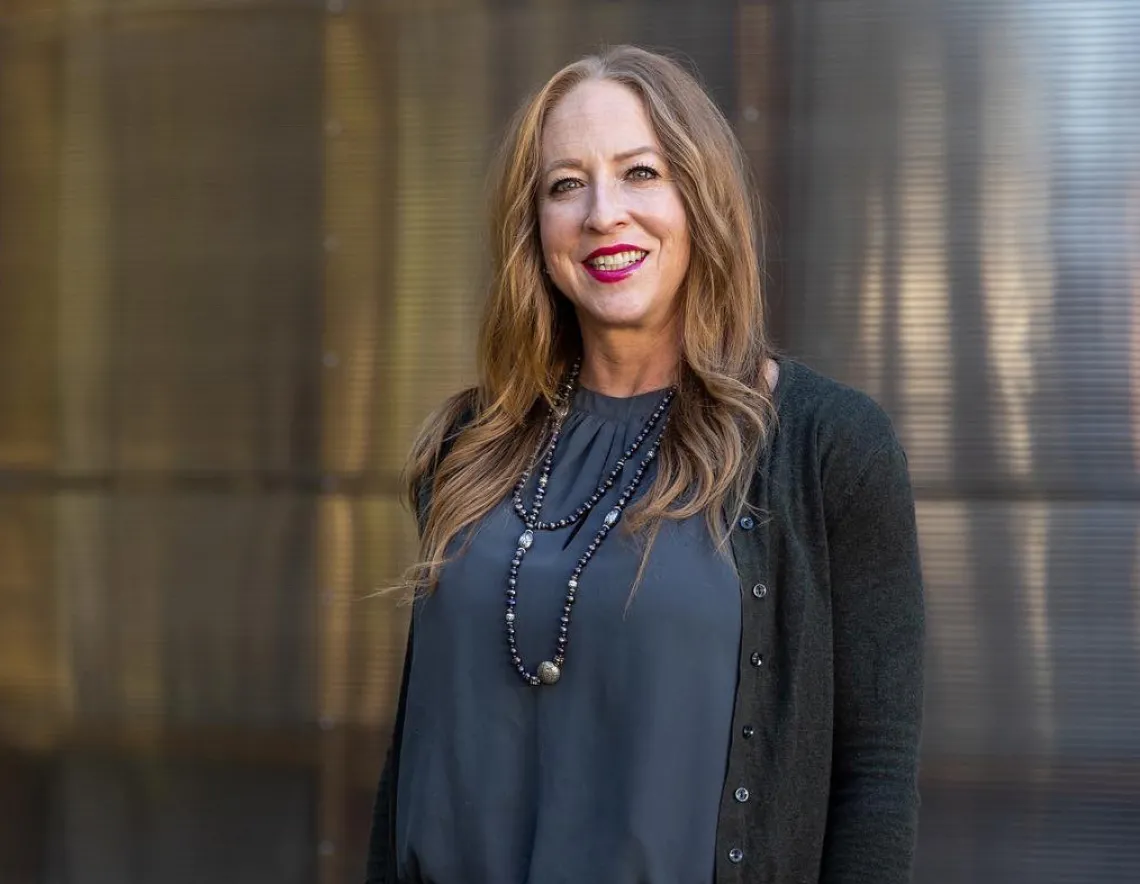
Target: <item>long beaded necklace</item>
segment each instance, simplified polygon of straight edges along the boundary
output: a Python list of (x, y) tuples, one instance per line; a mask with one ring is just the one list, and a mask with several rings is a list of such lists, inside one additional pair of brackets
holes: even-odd
[[(651, 462), (657, 454), (668, 420), (665, 415), (677, 390), (671, 387), (610, 473), (584, 503), (563, 519), (543, 523), (540, 517), (556, 448), (575, 388), (580, 366), (576, 363), (560, 391), (560, 396), (547, 422), (552, 428), (544, 458), (542, 444), (515, 487), (513, 494), (514, 509), (524, 524), (507, 577), (505, 618), (508, 656), (511, 666), (525, 683), (534, 686), (555, 684), (559, 681), (565, 663), (571, 618), (581, 575), (613, 527), (618, 523), (624, 510), (640, 485)], [(568, 580), (553, 658), (540, 663), (535, 672), (530, 671), (522, 661), (516, 642), (517, 621), (516, 608), (519, 569), (524, 558), (534, 541), (534, 532), (538, 530), (556, 530), (575, 524), (586, 516), (616, 482), (630, 458), (635, 455), (659, 422), (661, 429), (594, 537), (576, 563)], [(530, 477), (533, 465), (541, 459), (541, 466), (532, 506), (528, 510), (522, 502), (522, 493)]]
[[(555, 413), (562, 416), (555, 419), (555, 430), (547, 446), (537, 489), (535, 493), (534, 512), (525, 507), (522, 495), (532, 473), (532, 467), (526, 468), (512, 492), (514, 510), (523, 522), (534, 530), (558, 530), (575, 524), (589, 514), (601, 499), (613, 486), (629, 461), (636, 453), (664, 415), (676, 391), (670, 390), (647, 420), (638, 435), (617, 461), (610, 473), (603, 479), (587, 500), (566, 517), (552, 521), (542, 521), (538, 518), (552, 465), (555, 449), (561, 431), (561, 421), (565, 415), (564, 404), (560, 397)], [(580, 365), (576, 363), (562, 389), (561, 397), (569, 397), (574, 389)]]

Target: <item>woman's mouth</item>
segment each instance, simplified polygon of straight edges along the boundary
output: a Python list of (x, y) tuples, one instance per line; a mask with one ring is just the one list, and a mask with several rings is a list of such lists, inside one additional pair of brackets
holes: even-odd
[(598, 281), (608, 283), (618, 282), (628, 277), (639, 268), (649, 253), (644, 250), (626, 247), (619, 251), (608, 249), (599, 249), (582, 262), (587, 271)]

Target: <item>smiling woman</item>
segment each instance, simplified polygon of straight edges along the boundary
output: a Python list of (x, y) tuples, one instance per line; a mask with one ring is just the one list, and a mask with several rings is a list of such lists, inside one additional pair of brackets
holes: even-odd
[(667, 57), (620, 46), (561, 69), (518, 113), (504, 140), (491, 205), (493, 279), (480, 334), (480, 378), (429, 418), (408, 460), (407, 490), (421, 527), (421, 558), (407, 578), (415, 599), (395, 731), (375, 804), (367, 881), (424, 884), (697, 884), (805, 882), (903, 884), (909, 876), (916, 817), (916, 762), (921, 707), (923, 603), (912, 498), (904, 455), (885, 414), (870, 399), (771, 352), (765, 333), (757, 256), (755, 199), (742, 152), (725, 118), (690, 75)]

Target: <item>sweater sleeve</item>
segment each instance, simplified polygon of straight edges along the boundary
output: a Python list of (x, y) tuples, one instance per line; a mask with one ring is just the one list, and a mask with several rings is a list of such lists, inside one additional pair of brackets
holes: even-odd
[(393, 732), (380, 777), (374, 804), (366, 867), (366, 884), (396, 884), (395, 824), (396, 802), (396, 782), (399, 765), (399, 754), (403, 730), (407, 691), (412, 653), (413, 632), (410, 624), (395, 721)]
[(834, 725), (831, 785), (820, 884), (904, 884), (910, 880), (917, 825), (917, 765), (922, 713), (924, 606), (913, 496), (904, 452), (893, 437), (869, 457), (827, 521), (834, 636)]

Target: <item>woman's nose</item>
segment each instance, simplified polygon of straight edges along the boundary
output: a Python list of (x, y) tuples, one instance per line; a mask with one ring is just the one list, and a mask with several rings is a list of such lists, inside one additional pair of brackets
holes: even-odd
[(619, 185), (607, 182), (594, 184), (591, 189), (590, 208), (585, 224), (596, 232), (604, 232), (622, 226), (629, 216)]

